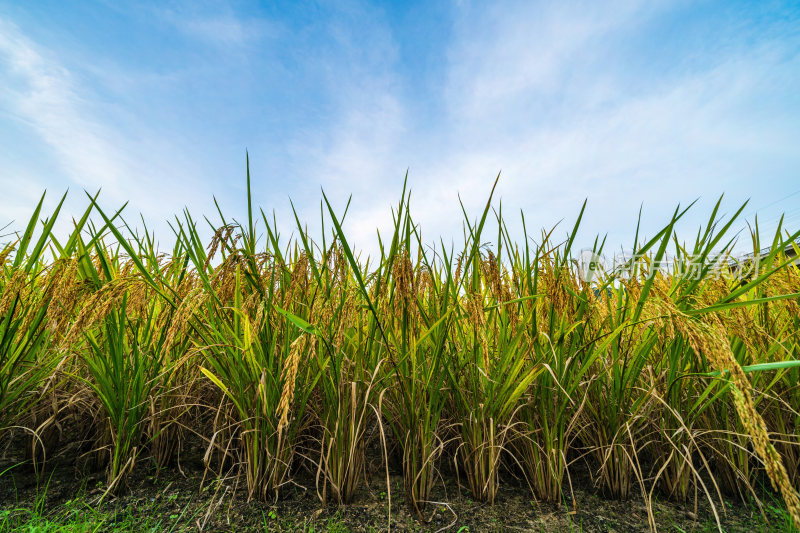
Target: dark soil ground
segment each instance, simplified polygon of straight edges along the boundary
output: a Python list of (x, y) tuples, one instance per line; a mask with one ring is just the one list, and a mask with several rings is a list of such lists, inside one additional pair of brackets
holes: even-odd
[[(218, 481), (204, 469), (201, 452), (183, 456), (178, 466), (158, 472), (149, 463), (138, 462), (123, 494), (99, 501), (105, 491), (103, 470), (89, 471), (66, 452), (48, 462), (43, 476), (37, 476), (30, 464), (21, 464), (22, 458), (7, 446), (0, 458), (0, 530), (45, 531), (112, 531), (133, 530), (162, 531), (386, 531), (391, 507), (391, 529), (397, 531), (440, 531), (465, 532), (524, 531), (549, 532), (571, 531), (634, 532), (649, 531), (647, 509), (641, 496), (624, 502), (605, 500), (594, 493), (588, 467), (577, 465), (572, 480), (574, 498), (568, 494), (561, 505), (536, 502), (525, 484), (510, 472), (502, 476), (501, 488), (494, 506), (474, 502), (447, 465), (431, 497), (435, 501), (427, 509), (428, 521), (415, 520), (405, 504), (401, 476), (390, 468), (388, 491), (384, 466), (378, 460), (371, 462), (366, 482), (350, 505), (322, 505), (316, 491), (313, 473), (300, 470), (296, 475), (299, 484), (288, 486), (275, 502), (248, 501), (245, 486), (234, 476)], [(789, 531), (791, 527), (777, 497), (764, 493), (763, 516), (756, 505), (732, 501), (716, 502), (723, 532)], [(654, 498), (653, 513), (659, 531), (717, 531), (710, 505), (704, 500), (683, 505)]]

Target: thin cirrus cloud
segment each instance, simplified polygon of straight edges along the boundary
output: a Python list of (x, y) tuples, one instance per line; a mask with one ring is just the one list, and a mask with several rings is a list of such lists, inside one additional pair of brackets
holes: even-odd
[[(114, 186), (120, 154), (104, 141), (103, 124), (95, 123), (81, 111), (86, 106), (68, 71), (44, 56), (36, 45), (11, 23), (0, 20), (0, 55), (4, 64), (5, 89), (2, 94), (7, 128), (20, 127), (30, 127), (53, 152), (69, 179), (82, 186), (93, 188), (103, 183)], [(4, 182), (11, 185), (10, 176), (4, 176)]]
[(745, 43), (736, 41), (729, 28), (712, 32), (699, 41), (704, 47), (659, 41), (670, 53), (658, 52), (641, 58), (637, 49), (646, 47), (649, 39), (668, 39), (658, 28), (665, 18), (677, 18), (672, 5), (626, 4), (620, 9), (559, 5), (548, 10), (533, 6), (528, 13), (500, 9), (488, 15), (483, 12), (466, 15), (451, 51), (445, 101), (458, 148), (431, 174), (449, 176), (449, 186), (469, 191), (476, 175), (471, 169), (503, 168), (504, 173), (499, 190), (510, 208), (523, 208), (543, 225), (574, 216), (583, 198), (589, 198), (586, 232), (609, 232), (613, 244), (632, 239), (639, 206), (644, 201), (646, 228), (661, 224), (677, 203), (703, 198), (695, 212), (702, 218), (719, 195), (727, 192), (730, 208), (752, 196), (755, 204), (785, 195), (796, 181), (799, 156), (793, 141), (800, 132), (797, 123), (799, 81), (798, 35), (785, 23), (747, 30), (747, 20), (735, 20)]
[[(140, 213), (161, 219), (166, 217), (162, 202), (164, 197), (178, 198), (170, 184), (158, 188), (156, 176), (181, 170), (143, 153), (142, 132), (120, 131), (118, 124), (101, 113), (102, 109), (92, 101), (100, 98), (93, 89), (82, 84), (70, 70), (60, 64), (54, 52), (32, 41), (12, 22), (0, 20), (0, 57), (5, 68), (1, 72), (7, 82), (0, 98), (6, 120), (5, 134), (11, 136), (15, 128), (33, 133), (39, 142), (31, 146), (12, 146), (13, 140), (9, 139), (3, 154), (10, 160), (0, 171), (0, 180), (7, 195), (0, 202), (5, 218), (0, 224), (11, 223), (11, 228), (16, 229), (26, 221), (44, 190), (50, 190), (45, 212), (54, 207), (66, 189), (72, 189), (65, 210), (73, 217), (81, 213), (89, 203), (82, 190), (93, 193), (102, 189), (102, 198), (114, 209), (129, 201)], [(17, 149), (29, 158), (17, 162), (10, 154)], [(68, 230), (70, 216), (65, 216), (59, 228)], [(52, 165), (38, 165), (40, 158), (53, 161)], [(181, 196), (192, 198), (194, 193), (190, 191)]]
[[(0, 179), (8, 193), (0, 201), (6, 219), (20, 218), (40, 189), (71, 190), (78, 210), (81, 188), (93, 191), (102, 186), (104, 203), (112, 208), (130, 199), (129, 219), (140, 210), (158, 230), (170, 232), (162, 222), (186, 205), (196, 214), (213, 214), (212, 194), (236, 217), (243, 213), (243, 154), (249, 148), (256, 199), (268, 211), (275, 209), (284, 235), (292, 231), (289, 196), (303, 219), (316, 228), (321, 186), (339, 210), (353, 193), (347, 228), (360, 248), (374, 251), (376, 227), (386, 229), (408, 168), (414, 214), (429, 241), (461, 237), (460, 200), (471, 215), (481, 210), (497, 172), (502, 172), (497, 194), (507, 215), (524, 210), (528, 228), (572, 223), (584, 199), (589, 199), (582, 238), (588, 246), (596, 233), (608, 233), (611, 246), (629, 245), (641, 204), (645, 231), (655, 230), (677, 205), (701, 199), (684, 225), (689, 231), (702, 221), (720, 194), (726, 193), (726, 213), (752, 197), (747, 213), (770, 225), (785, 211), (788, 224), (800, 225), (800, 212), (794, 205), (800, 159), (795, 140), (800, 137), (800, 11), (790, 4), (631, 2), (611, 3), (456, 3), (436, 8), (423, 4), (305, 4), (289, 8), (183, 4), (124, 7), (99, 3), (90, 12), (63, 14), (75, 18), (72, 30), (59, 23), (60, 7), (34, 13), (0, 5), (0, 136), (8, 147), (0, 152)], [(102, 35), (80, 23), (88, 17), (109, 27)]]

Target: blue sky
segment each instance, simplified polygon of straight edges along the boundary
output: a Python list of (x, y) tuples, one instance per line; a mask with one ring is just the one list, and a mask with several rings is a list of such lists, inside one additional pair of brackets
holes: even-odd
[(110, 210), (129, 200), (128, 219), (143, 215), (165, 243), (171, 240), (166, 220), (186, 206), (196, 215), (214, 215), (213, 196), (231, 216), (244, 214), (244, 151), (249, 149), (256, 203), (282, 220), (284, 234), (291, 231), (289, 196), (312, 228), (319, 215), (320, 187), (340, 207), (354, 195), (347, 228), (359, 247), (374, 250), (375, 228), (386, 228), (408, 168), (413, 211), (428, 238), (461, 239), (461, 199), (472, 214), (480, 211), (497, 173), (502, 171), (498, 192), (508, 217), (524, 210), (528, 227), (550, 227), (562, 219), (570, 225), (585, 198), (589, 198), (581, 244), (590, 245), (594, 233), (608, 233), (611, 245), (629, 246), (641, 204), (645, 231), (661, 227), (677, 204), (699, 199), (684, 227), (696, 228), (724, 192), (726, 213), (751, 198), (746, 214), (770, 225), (785, 211), (792, 230), (800, 227), (800, 4), (789, 2), (416, 2), (247, 3), (225, 2), (0, 2), (0, 225), (21, 226), (46, 187), (50, 202), (69, 188), (68, 213), (79, 213), (86, 202), (82, 191), (102, 188), (101, 203)]

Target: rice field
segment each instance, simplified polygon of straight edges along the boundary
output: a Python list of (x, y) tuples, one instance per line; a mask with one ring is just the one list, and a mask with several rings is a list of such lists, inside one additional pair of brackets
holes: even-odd
[(490, 195), (483, 212), (465, 216), (461, 246), (423, 244), (405, 189), (393, 210), (394, 231), (380, 237), (379, 254), (368, 259), (352, 248), (342, 227), (344, 216), (323, 198), (322, 233), (314, 238), (297, 215), (292, 239), (281, 240), (272, 221), (251, 204), (248, 174), (248, 219), (240, 224), (219, 214), (210, 242), (203, 242), (198, 229), (207, 222), (186, 212), (173, 221), (175, 248), (162, 254), (151, 235), (136, 236), (117, 212), (105, 212), (93, 199), (69, 236), (57, 237), (52, 230), (61, 209), (43, 214), (41, 201), (25, 230), (0, 250), (0, 438), (20, 441), (38, 473), (67, 439), (80, 439), (82, 455), (105, 473), (104, 499), (124, 491), (130, 474), (140, 468), (172, 469), (188, 440), (202, 440), (207, 480), (237, 475), (251, 500), (272, 500), (292, 486), (298, 470), (312, 471), (319, 500), (347, 505), (364, 482), (368, 460), (402, 471), (402, 497), (410, 510), (423, 524), (431, 509), (430, 495), (447, 464), (475, 502), (493, 503), (508, 476), (520, 476), (536, 500), (558, 502), (569, 492), (575, 465), (588, 465), (594, 489), (607, 499), (658, 498), (684, 502), (702, 498), (718, 514), (723, 497), (757, 498), (756, 484), (766, 479), (796, 524), (800, 522), (800, 271), (795, 261), (799, 231), (760, 235), (756, 225), (745, 237), (756, 253), (739, 264), (718, 259), (738, 238), (732, 231), (742, 210), (724, 220), (716, 207), (691, 243), (679, 241), (674, 228), (686, 211), (679, 208), (652, 239), (639, 239), (625, 269), (588, 275), (576, 257), (580, 215), (565, 239), (550, 230), (513, 237)]

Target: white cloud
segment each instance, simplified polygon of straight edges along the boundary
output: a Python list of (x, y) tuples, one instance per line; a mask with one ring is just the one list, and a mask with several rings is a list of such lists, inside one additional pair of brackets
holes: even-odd
[(57, 55), (28, 38), (11, 22), (0, 20), (0, 63), (7, 66), (0, 70), (0, 107), (19, 123), (34, 131), (59, 167), (56, 175), (42, 176), (33, 175), (37, 166), (33, 160), (29, 168), (22, 169), (8, 161), (3, 162), (0, 180), (9, 194), (0, 200), (4, 218), (0, 223), (14, 220), (16, 224), (26, 222), (42, 191), (50, 189), (44, 212), (55, 207), (56, 197), (71, 188), (58, 228), (64, 232), (71, 227), (70, 219), (81, 214), (89, 203), (82, 190), (93, 193), (101, 189), (100, 204), (112, 212), (128, 201), (127, 218), (136, 227), (139, 212), (168, 244), (172, 236), (164, 221), (186, 204), (199, 204), (202, 197), (209, 208), (212, 194), (205, 194), (206, 186), (199, 179), (198, 165), (185, 145), (183, 150), (173, 150), (178, 140), (165, 138), (152, 126), (144, 129), (123, 111), (112, 109), (101, 115), (93, 100), (99, 98), (86, 83), (79, 83), (74, 75), (60, 63)]
[(229, 6), (223, 3), (215, 5), (214, 11), (200, 9), (194, 4), (188, 4), (172, 8), (165, 8), (156, 10), (157, 15), (176, 27), (180, 31), (189, 36), (211, 44), (227, 47), (243, 47), (256, 41), (266, 35), (273, 34), (278, 30), (277, 26), (264, 20), (243, 19), (235, 15)]
[[(705, 219), (720, 193), (728, 193), (728, 209), (753, 196), (762, 199), (785, 186), (788, 173), (800, 163), (794, 140), (800, 137), (800, 125), (779, 109), (800, 87), (800, 61), (796, 42), (786, 41), (786, 35), (764, 35), (744, 49), (709, 42), (709, 51), (694, 50), (703, 59), (691, 69), (680, 68), (671, 73), (649, 72), (647, 83), (630, 89), (628, 76), (636, 76), (614, 52), (627, 41), (619, 35), (632, 35), (668, 7), (631, 1), (601, 8), (597, 6), (512, 8), (506, 5), (460, 18), (449, 49), (445, 84), (435, 88), (438, 101), (444, 105), (431, 130), (418, 127), (409, 102), (387, 89), (393, 113), (382, 113), (379, 99), (354, 97), (340, 114), (373, 117), (373, 122), (338, 121), (328, 130), (342, 139), (326, 147), (323, 164), (308, 171), (355, 194), (352, 218), (365, 221), (363, 235), (369, 235), (366, 225), (389, 220), (388, 210), (371, 199), (397, 196), (399, 176), (410, 165), (410, 181), (416, 192), (412, 208), (430, 240), (451, 236), (459, 240), (462, 217), (457, 192), (472, 216), (481, 211), (498, 170), (503, 172), (498, 190), (506, 213), (513, 218), (524, 208), (529, 230), (556, 223), (562, 218), (571, 226), (584, 198), (590, 199), (582, 237), (588, 243), (595, 233), (609, 233), (615, 247), (632, 239), (640, 203), (644, 202), (644, 231), (651, 232), (665, 222), (676, 206), (703, 196), (703, 201), (691, 212), (684, 227), (691, 229)], [(363, 75), (367, 84), (382, 72), (377, 68)], [(345, 181), (327, 179), (330, 174), (347, 177)], [(392, 38), (390, 30), (384, 29), (384, 38)]]
[(77, 93), (69, 72), (42, 52), (11, 23), (0, 20), (0, 55), (7, 66), (2, 97), (12, 116), (33, 128), (50, 147), (56, 151), (64, 169), (79, 186), (93, 189), (106, 185), (112, 188), (118, 183), (118, 178), (128, 163), (125, 156), (104, 140), (110, 135), (103, 126), (93, 121), (87, 112), (85, 103)]
[[(412, 209), (428, 240), (460, 238), (462, 219), (458, 193), (471, 216), (480, 213), (497, 172), (504, 171), (497, 191), (512, 222), (524, 208), (530, 232), (563, 220), (570, 226), (584, 198), (590, 198), (582, 239), (607, 231), (615, 245), (631, 239), (639, 206), (644, 201), (647, 230), (664, 223), (676, 204), (704, 197), (689, 225), (699, 222), (720, 193), (728, 192), (731, 206), (752, 195), (761, 206), (771, 202), (770, 190), (784, 190), (800, 160), (793, 140), (799, 137), (800, 47), (793, 33), (750, 30), (744, 43), (735, 36), (705, 36), (705, 48), (691, 49), (689, 59), (675, 57), (670, 71), (643, 70), (649, 62), (628, 63), (649, 36), (643, 33), (676, 8), (673, 4), (630, 1), (601, 7), (596, 4), (496, 5), (487, 9), (455, 5), (451, 30), (435, 76), (413, 70), (401, 53), (403, 33), (381, 9), (352, 5), (298, 30), (297, 45), (262, 52), (283, 61), (278, 68), (302, 70), (298, 78), (318, 85), (292, 104), (322, 110), (314, 121), (287, 130), (265, 165), (263, 152), (251, 151), (255, 181), (268, 180), (266, 210), (277, 209), (284, 236), (294, 229), (287, 201), (270, 194), (276, 188), (291, 195), (302, 219), (314, 227), (319, 215), (319, 184), (339, 210), (353, 193), (347, 229), (358, 247), (375, 252), (375, 227), (387, 231), (406, 167), (411, 169)], [(104, 183), (112, 202), (129, 199), (149, 219), (166, 217), (183, 204), (208, 207), (211, 194), (241, 189), (241, 184), (211, 175), (204, 163), (226, 161), (224, 156), (197, 153), (218, 150), (231, 130), (205, 133), (208, 145), (193, 146), (193, 132), (161, 132), (159, 123), (143, 123), (114, 109), (98, 112), (89, 89), (60, 65), (58, 58), (7, 23), (0, 30), (0, 53), (10, 65), (0, 101), (45, 140), (72, 181), (90, 189)], [(186, 35), (227, 48), (256, 64), (257, 47), (246, 46), (279, 27), (277, 22), (239, 16), (225, 7), (213, 10), (176, 9), (159, 13)], [(155, 76), (155, 72), (128, 73), (120, 66), (113, 76), (124, 76), (124, 84), (105, 79), (102, 84), (119, 92), (137, 76)], [(210, 61), (195, 77), (218, 75), (223, 67)], [(415, 102), (411, 87), (425, 87), (427, 103)], [(161, 71), (149, 82), (151, 90), (174, 73)], [(280, 102), (271, 107), (280, 117), (270, 124), (281, 127)], [(240, 176), (241, 166), (236, 164), (226, 175)], [(237, 112), (246, 117), (250, 99)], [(249, 147), (267, 141), (247, 138)], [(196, 107), (175, 113), (197, 113)]]
[[(615, 32), (640, 22), (654, 12), (658, 3), (624, 1), (611, 3), (495, 3), (485, 9), (467, 9), (458, 15), (455, 31), (456, 38), (450, 47), (448, 77), (444, 98), (451, 117), (466, 121), (474, 120), (487, 121), (508, 116), (509, 99), (527, 102), (534, 98), (558, 99), (565, 89), (565, 81), (587, 66), (587, 52)], [(592, 100), (598, 93), (581, 89), (581, 97)]]

